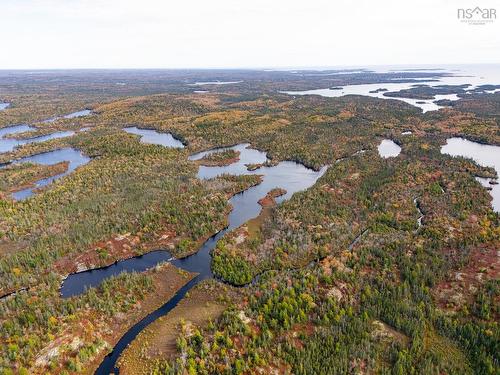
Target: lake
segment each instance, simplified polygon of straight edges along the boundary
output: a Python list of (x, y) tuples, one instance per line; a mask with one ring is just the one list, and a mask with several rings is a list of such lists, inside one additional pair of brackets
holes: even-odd
[(250, 174), (262, 175), (263, 180), (261, 184), (251, 187), (243, 192), (235, 195), (228, 202), (233, 207), (228, 219), (229, 225), (207, 240), (195, 254), (181, 259), (170, 259), (170, 253), (166, 251), (158, 251), (117, 263), (108, 267), (72, 274), (64, 281), (61, 291), (63, 297), (68, 297), (81, 293), (88, 287), (98, 285), (105, 279), (123, 272), (142, 271), (148, 267), (152, 267), (161, 261), (169, 261), (175, 266), (191, 272), (200, 274), (177, 292), (173, 297), (157, 310), (147, 316), (128, 331), (124, 335), (115, 346), (112, 353), (107, 356), (95, 373), (101, 375), (117, 372), (116, 362), (124, 349), (147, 326), (161, 316), (166, 314), (173, 309), (189, 290), (203, 280), (213, 277), (211, 269), (211, 252), (226, 233), (238, 227), (253, 218), (259, 215), (261, 207), (257, 201), (266, 196), (271, 189), (279, 187), (284, 189), (288, 192), (275, 200), (279, 203), (291, 198), (293, 194), (311, 187), (325, 173), (327, 166), (318, 171), (311, 170), (298, 163), (287, 161), (281, 162), (271, 167), (263, 166), (253, 171), (248, 171), (245, 164), (259, 164), (267, 161), (266, 153), (250, 148), (248, 144), (240, 144), (232, 147), (223, 148), (202, 152), (191, 156), (189, 160), (198, 160), (209, 154), (228, 149), (232, 149), (240, 152), (240, 160), (230, 165), (219, 167), (199, 167), (198, 178), (206, 180), (227, 173), (235, 175)]
[(174, 148), (184, 148), (184, 144), (179, 140), (175, 138), (169, 133), (162, 133), (157, 131), (153, 129), (147, 129), (135, 127), (128, 127), (122, 129), (129, 134), (139, 135), (142, 143), (154, 144)]
[(12, 197), (16, 200), (23, 200), (29, 198), (34, 194), (34, 190), (48, 185), (56, 180), (69, 174), (79, 167), (88, 163), (91, 160), (81, 152), (73, 148), (65, 148), (38, 154), (22, 158), (15, 161), (12, 164), (16, 164), (28, 162), (44, 165), (53, 165), (65, 161), (69, 162), (67, 170), (63, 173), (39, 180), (35, 183), (34, 187), (28, 188), (12, 193)]
[[(396, 77), (392, 78), (387, 78), (387, 82), (382, 83), (354, 84), (331, 88), (322, 88), (300, 91), (280, 91), (283, 93), (291, 95), (318, 95), (326, 97), (339, 97), (349, 95), (359, 95), (372, 97), (387, 100), (397, 100), (405, 102), (413, 106), (420, 108), (423, 112), (434, 111), (444, 107), (444, 105), (440, 105), (434, 102), (441, 100), (455, 101), (460, 99), (455, 93), (451, 94), (442, 94), (434, 95), (432, 99), (417, 99), (405, 97), (391, 97), (384, 95), (387, 92), (398, 92), (402, 90), (410, 89), (418, 85), (426, 85), (430, 87), (434, 87), (442, 85), (461, 85), (466, 84), (471, 85), (465, 90), (465, 94), (479, 86), (489, 84), (496, 85), (500, 85), (500, 66), (496, 65), (462, 65), (458, 66), (449, 66), (442, 68), (432, 68), (426, 66), (428, 74), (428, 78), (415, 78), (413, 82), (395, 82), (402, 79)], [(411, 72), (411, 69), (398, 70), (397, 67), (373, 67), (373, 70), (368, 70), (361, 72), (343, 74), (355, 74), (371, 72), (382, 74), (395, 74), (399, 72), (406, 73)], [(484, 90), (484, 94), (491, 94), (500, 91), (500, 89)], [(441, 74), (433, 77), (432, 72)], [(421, 68), (415, 68), (415, 71), (421, 71)], [(440, 75), (447, 72), (446, 76)]]
[[(488, 145), (457, 137), (447, 139), (447, 143), (441, 149), (441, 153), (453, 156), (459, 156), (472, 159), (478, 164), (484, 167), (490, 167), (494, 168), (497, 174), (497, 179), (500, 174), (500, 146)], [(476, 177), (477, 180), (484, 186), (490, 189), (489, 192), (493, 198), (492, 203), (493, 208), (496, 212), (500, 212), (500, 185), (496, 183), (499, 180), (486, 178)]]

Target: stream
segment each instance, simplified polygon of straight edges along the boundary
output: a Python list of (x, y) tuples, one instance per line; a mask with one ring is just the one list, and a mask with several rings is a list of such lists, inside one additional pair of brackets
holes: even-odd
[[(245, 143), (229, 147), (219, 148), (198, 153), (190, 156), (189, 160), (196, 161), (210, 154), (230, 149), (239, 152), (239, 160), (227, 166), (200, 166), (196, 176), (203, 181), (225, 174), (236, 175), (262, 175), (261, 183), (231, 197), (228, 202), (233, 207), (228, 218), (228, 226), (209, 238), (196, 253), (181, 259), (176, 259), (166, 250), (157, 250), (143, 255), (120, 261), (106, 267), (71, 274), (64, 280), (60, 291), (63, 298), (78, 296), (91, 287), (97, 287), (106, 279), (124, 272), (142, 272), (164, 262), (169, 262), (180, 269), (199, 274), (177, 291), (175, 295), (156, 310), (131, 327), (119, 340), (111, 353), (107, 355), (94, 374), (101, 375), (119, 372), (116, 363), (125, 348), (146, 327), (160, 317), (169, 313), (184, 297), (187, 292), (202, 281), (213, 277), (211, 269), (211, 252), (224, 235), (260, 214), (261, 208), (258, 201), (274, 188), (286, 189), (286, 194), (276, 198), (278, 204), (291, 198), (294, 193), (308, 189), (326, 172), (327, 166), (315, 171), (295, 162), (284, 161), (272, 166), (264, 165), (268, 160), (266, 153), (252, 148)], [(79, 166), (86, 164), (90, 159), (77, 150), (70, 148), (65, 148), (16, 160), (12, 163), (31, 162), (48, 165), (55, 164), (62, 161), (69, 161), (69, 167), (65, 173), (38, 181), (36, 187), (14, 193), (15, 199), (24, 199), (32, 195), (35, 188), (46, 185), (59, 178), (70, 173)], [(500, 175), (500, 147), (484, 145), (459, 138), (450, 138), (440, 152), (455, 156), (470, 157), (483, 166), (492, 166)], [(160, 133), (154, 130), (131, 127), (123, 130), (141, 136), (141, 142), (157, 144), (167, 147), (180, 148), (184, 147), (183, 143), (168, 133)], [(402, 149), (391, 140), (383, 140), (378, 149), (380, 156), (385, 158), (397, 156)], [(500, 188), (489, 178), (487, 182), (493, 197), (493, 206), (496, 211), (500, 210)], [(19, 125), (14, 127), (0, 129), (0, 148), (5, 135), (32, 130), (28, 125)], [(418, 200), (414, 199), (414, 204), (419, 212), (418, 227), (420, 227), (423, 215), (420, 209)], [(249, 171), (249, 164), (260, 164), (259, 168)], [(352, 244), (352, 247), (367, 232), (363, 231)]]
[[(288, 199), (296, 192), (304, 190), (312, 186), (325, 172), (327, 166), (318, 171), (311, 170), (298, 163), (287, 161), (281, 162), (274, 166), (262, 166), (256, 170), (252, 171), (247, 170), (246, 164), (259, 164), (267, 161), (266, 153), (250, 148), (248, 144), (240, 144), (232, 147), (223, 148), (202, 152), (191, 156), (189, 160), (198, 160), (208, 154), (224, 150), (229, 148), (240, 152), (240, 160), (230, 165), (219, 167), (208, 167), (200, 166), (197, 177), (201, 179), (209, 179), (225, 173), (234, 175), (253, 174), (262, 175), (262, 183), (235, 195), (228, 202), (233, 207), (228, 219), (229, 225), (207, 240), (195, 254), (181, 259), (174, 259), (169, 252), (164, 250), (159, 250), (140, 256), (121, 261), (107, 267), (71, 274), (63, 283), (61, 289), (61, 296), (65, 298), (81, 294), (88, 288), (99, 285), (103, 280), (122, 272), (143, 271), (161, 262), (167, 261), (179, 268), (199, 274), (179, 290), (174, 296), (158, 309), (150, 314), (130, 328), (118, 342), (111, 353), (105, 358), (94, 374), (102, 375), (112, 373), (118, 373), (116, 362), (127, 345), (146, 327), (158, 318), (166, 314), (173, 309), (189, 290), (205, 279), (212, 278), (211, 263), (211, 252), (225, 234), (243, 224), (247, 221), (259, 215), (261, 209), (258, 200), (264, 197), (271, 189), (279, 187), (284, 189), (288, 192), (275, 200), (279, 203)], [(146, 135), (151, 136), (151, 130), (135, 128), (134, 134), (146, 131)]]

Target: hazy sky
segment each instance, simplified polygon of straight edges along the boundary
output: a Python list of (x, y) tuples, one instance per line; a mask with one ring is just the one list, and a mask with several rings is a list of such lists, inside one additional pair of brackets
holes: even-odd
[(481, 63), (500, 63), (500, 18), (490, 24), (478, 26), (464, 24), (457, 20), (457, 8), (484, 7), (497, 8), (500, 17), (500, 1), (464, 0), (308, 0), (302, 1), (282, 0), (0, 0), (0, 69), (24, 68), (155, 68), (252, 67), (332, 66), (341, 65)]

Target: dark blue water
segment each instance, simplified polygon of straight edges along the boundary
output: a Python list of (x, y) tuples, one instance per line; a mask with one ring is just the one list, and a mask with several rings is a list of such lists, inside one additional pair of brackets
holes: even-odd
[(184, 144), (179, 140), (175, 138), (169, 133), (160, 133), (155, 130), (151, 129), (145, 129), (134, 127), (128, 127), (122, 129), (128, 133), (141, 136), (140, 141), (144, 143), (161, 145), (166, 147), (179, 148), (185, 148)]
[(112, 276), (122, 272), (130, 272), (132, 271), (141, 272), (153, 267), (159, 263), (170, 260), (172, 258), (169, 252), (161, 250), (148, 253), (144, 255), (125, 260), (119, 261), (112, 265), (98, 269), (76, 273), (71, 275), (71, 277), (64, 281), (61, 290), (61, 295), (65, 298), (81, 294), (87, 290), (88, 288), (97, 286), (104, 280)]
[[(103, 361), (94, 374), (107, 375), (111, 373), (118, 373), (118, 369), (115, 367), (116, 363), (123, 351), (132, 340), (136, 338), (139, 333), (152, 322), (171, 311), (182, 299), (188, 291), (202, 281), (213, 276), (210, 268), (211, 258), (210, 253), (215, 247), (218, 241), (230, 228), (229, 226), (206, 241), (197, 253), (182, 259), (175, 259), (169, 260), (172, 264), (187, 271), (199, 274), (183, 287), (169, 300), (166, 303), (129, 329), (124, 336), (120, 339), (111, 352)], [(158, 251), (152, 253), (163, 253), (160, 255), (155, 255), (159, 262), (167, 260), (171, 255), (166, 251)], [(126, 270), (141, 271), (131, 261), (142, 258), (144, 257), (133, 258), (123, 262), (129, 262), (128, 266), (133, 267)], [(78, 284), (86, 279), (78, 277), (77, 281), (71, 283)], [(113, 269), (113, 275), (122, 271), (118, 267)], [(65, 282), (66, 284), (71, 277), (83, 274), (83, 273), (71, 275)], [(99, 274), (98, 276), (102, 282), (103, 278)], [(116, 267), (114, 264), (108, 268)], [(64, 284), (61, 291), (63, 294)], [(157, 265), (153, 263), (151, 266)]]
[(87, 164), (90, 160), (90, 158), (86, 156), (81, 152), (73, 148), (65, 148), (22, 158), (15, 161), (12, 164), (16, 164), (28, 162), (44, 165), (52, 165), (67, 161), (69, 162), (68, 169), (63, 173), (39, 180), (36, 182), (34, 187), (25, 189), (12, 193), (12, 197), (16, 200), (23, 200), (33, 195), (35, 189), (51, 184), (55, 180), (67, 175), (80, 166)]
[[(211, 264), (211, 252), (215, 247), (218, 241), (228, 232), (238, 227), (259, 214), (261, 209), (258, 201), (274, 188), (279, 187), (286, 189), (287, 193), (276, 200), (280, 202), (290, 198), (295, 192), (309, 188), (326, 170), (326, 166), (319, 171), (311, 170), (298, 163), (290, 162), (282, 162), (272, 167), (262, 167), (255, 171), (247, 171), (245, 164), (251, 164), (264, 163), (267, 159), (266, 154), (257, 150), (247, 148), (248, 144), (241, 144), (230, 148), (240, 151), (240, 160), (228, 166), (218, 167), (200, 167), (197, 178), (204, 179), (209, 179), (224, 173), (239, 175), (244, 174), (258, 174), (263, 176), (262, 183), (232, 197), (229, 202), (233, 208), (229, 216), (229, 225), (205, 242), (197, 253), (182, 259), (170, 259), (171, 264), (188, 271), (200, 274), (178, 291), (176, 295), (157, 310), (132, 327), (119, 341), (115, 346), (112, 353), (107, 356), (96, 371), (97, 375), (107, 375), (111, 373), (118, 373), (116, 362), (127, 345), (148, 325), (159, 317), (165, 315), (174, 308), (189, 290), (203, 280), (212, 277)], [(61, 291), (64, 298), (75, 294), (68, 291), (83, 291), (87, 287), (96, 285), (106, 278), (121, 272), (140, 271), (144, 270), (144, 256), (123, 261), (105, 268), (73, 274), (68, 277), (63, 284)], [(147, 259), (152, 263), (168, 260), (170, 254), (164, 250)], [(189, 158), (196, 161), (207, 154), (223, 150), (219, 149), (194, 155)]]
[(125, 333), (115, 346), (112, 353), (105, 357), (105, 358), (95, 373), (101, 375), (118, 374), (119, 370), (115, 366), (117, 361), (130, 342), (134, 340), (140, 332), (150, 324), (159, 318), (165, 315), (175, 307), (184, 297), (188, 291), (206, 278), (201, 275), (194, 278), (181, 288), (177, 292), (168, 302), (141, 320)]

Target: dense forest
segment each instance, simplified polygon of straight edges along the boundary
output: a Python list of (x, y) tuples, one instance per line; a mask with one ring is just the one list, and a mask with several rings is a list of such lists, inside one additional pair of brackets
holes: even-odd
[[(459, 136), (482, 143), (500, 145), (500, 94), (474, 93), (439, 111), (426, 112), (400, 101), (357, 96), (330, 98), (315, 96), (290, 96), (279, 91), (389, 81), (391, 73), (344, 74), (337, 76), (240, 71), (197, 71), (76, 72), (63, 74), (55, 84), (50, 76), (25, 77), (20, 73), (1, 73), (0, 100), (12, 104), (0, 113), (0, 128), (26, 122), (36, 129), (10, 137), (27, 138), (63, 130), (75, 131), (73, 136), (22, 145), (0, 156), (0, 374), (58, 374), (93, 373), (129, 328), (162, 305), (197, 275), (165, 263), (141, 272), (122, 273), (67, 299), (60, 294), (61, 283), (71, 274), (108, 265), (162, 248), (178, 259), (196, 253), (205, 241), (227, 226), (231, 206), (228, 199), (260, 183), (259, 165), (249, 165), (252, 175), (224, 175), (205, 180), (196, 177), (199, 166), (228, 166), (241, 156), (233, 150), (212, 153), (198, 161), (188, 160), (191, 153), (249, 142), (253, 148), (267, 152), (267, 167), (289, 159), (316, 170), (329, 167), (312, 187), (279, 204), (264, 205), (260, 215), (224, 235), (211, 252), (213, 278), (197, 284), (172, 311), (145, 328), (127, 348), (118, 362), (122, 374), (500, 374), (500, 260), (500, 214), (492, 209), (490, 193), (474, 177), (497, 178), (495, 170), (466, 159), (440, 153), (448, 137)], [(68, 162), (46, 165), (13, 161), (65, 147), (75, 148), (91, 159), (89, 163), (36, 191), (30, 199), (15, 201), (11, 194), (67, 170)], [(182, 149), (146, 143), (121, 129), (130, 125), (170, 133), (186, 145)], [(397, 157), (381, 158), (376, 149), (382, 139), (391, 139), (403, 149)], [(199, 94), (191, 82), (223, 80), (239, 82), (233, 85), (208, 86), (210, 92)], [(398, 73), (398, 78), (412, 81), (430, 74), (425, 72)], [(416, 98), (425, 98), (436, 93), (419, 87), (409, 93)], [(66, 118), (60, 116), (83, 109), (91, 109), (89, 116)], [(465, 87), (440, 87), (438, 93), (460, 93)]]

